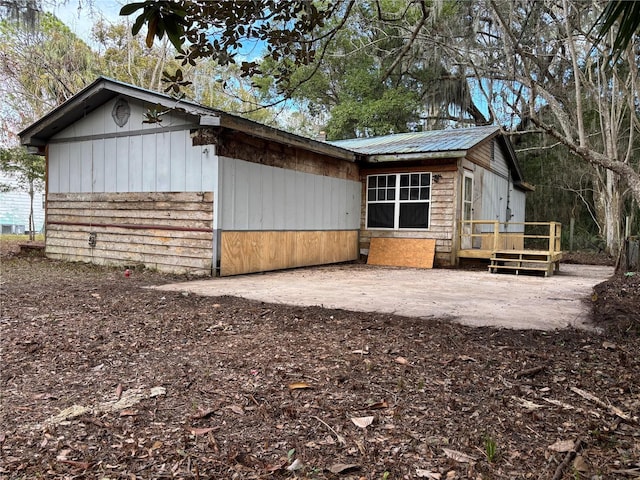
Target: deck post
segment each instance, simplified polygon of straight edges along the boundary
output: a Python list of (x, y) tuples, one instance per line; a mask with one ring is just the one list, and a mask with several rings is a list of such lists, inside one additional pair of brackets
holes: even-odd
[(499, 226), (500, 222), (498, 221), (494, 221), (494, 233), (493, 250), (494, 252), (498, 250), (499, 250), (499, 235), (500, 231)]
[(550, 259), (551, 257), (552, 259), (555, 248), (556, 238), (556, 226), (555, 222), (550, 222), (549, 225), (549, 251)]

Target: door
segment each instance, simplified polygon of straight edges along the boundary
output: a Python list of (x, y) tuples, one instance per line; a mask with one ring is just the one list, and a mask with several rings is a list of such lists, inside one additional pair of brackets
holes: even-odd
[(469, 249), (473, 248), (473, 239), (472, 235), (473, 231), (473, 226), (471, 222), (473, 219), (473, 210), (472, 206), (473, 202), (473, 173), (465, 171), (464, 175), (462, 193), (462, 218), (461, 249)]

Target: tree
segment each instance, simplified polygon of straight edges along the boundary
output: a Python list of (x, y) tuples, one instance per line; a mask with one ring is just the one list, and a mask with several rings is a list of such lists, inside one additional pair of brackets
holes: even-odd
[(35, 191), (44, 189), (45, 169), (45, 162), (44, 157), (30, 154), (22, 147), (8, 148), (0, 148), (0, 169), (6, 172), (17, 181), (17, 186), (5, 185), (0, 185), (0, 190), (6, 191), (14, 189), (25, 191), (30, 195), (29, 232), (31, 242), (35, 237), (34, 206)]

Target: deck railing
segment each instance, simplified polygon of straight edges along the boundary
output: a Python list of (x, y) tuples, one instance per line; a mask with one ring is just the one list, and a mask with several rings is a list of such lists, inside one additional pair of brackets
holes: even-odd
[(461, 221), (458, 248), (461, 256), (470, 256), (477, 257), (484, 256), (480, 252), (492, 252), (504, 250), (515, 250), (520, 251), (524, 250), (547, 251), (552, 255), (561, 252), (561, 224), (557, 222), (505, 222), (486, 220)]

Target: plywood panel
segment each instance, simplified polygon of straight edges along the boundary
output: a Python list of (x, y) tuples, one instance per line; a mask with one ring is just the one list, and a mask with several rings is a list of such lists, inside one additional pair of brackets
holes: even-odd
[(400, 266), (405, 267), (428, 268), (433, 268), (436, 240), (434, 239), (412, 239), (384, 238), (376, 237), (371, 239), (369, 254), (367, 263), (371, 265)]
[(221, 234), (221, 256), (220, 275), (224, 276), (330, 263), (353, 260), (358, 257), (358, 231), (256, 231), (246, 232), (240, 231), (226, 231)]

